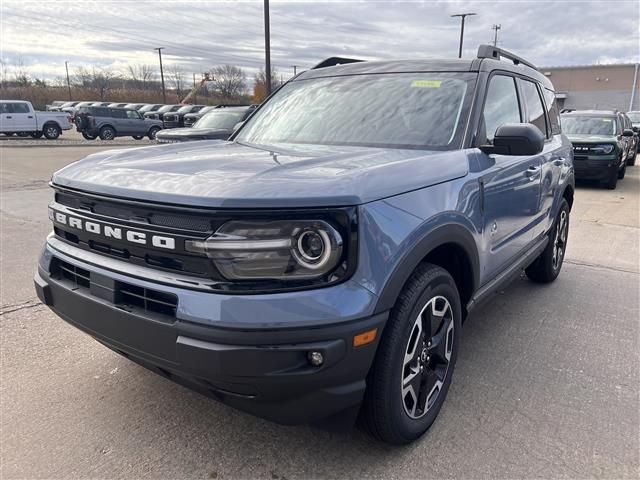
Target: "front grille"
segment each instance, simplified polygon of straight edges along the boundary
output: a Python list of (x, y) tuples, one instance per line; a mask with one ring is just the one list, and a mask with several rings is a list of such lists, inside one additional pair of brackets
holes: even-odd
[(50, 267), (50, 273), (53, 278), (65, 284), (70, 288), (84, 290), (97, 298), (108, 301), (117, 307), (130, 312), (149, 315), (175, 318), (178, 303), (177, 298), (174, 294), (159, 291), (115, 280), (81, 268), (57, 258), (53, 258)]

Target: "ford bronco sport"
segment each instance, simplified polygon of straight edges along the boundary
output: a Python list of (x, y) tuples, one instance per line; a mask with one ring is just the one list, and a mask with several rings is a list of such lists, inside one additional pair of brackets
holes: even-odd
[(530, 64), (511, 53), (481, 45), (476, 60), (367, 62), (334, 57), (295, 77), (264, 102), (228, 142), (206, 141), (96, 153), (53, 174), (55, 198), (48, 211), (54, 227), (44, 247), (34, 281), (39, 298), (61, 317), (115, 351), (161, 375), (255, 415), (286, 424), (322, 423), (326, 426), (351, 426), (358, 416), (376, 438), (395, 444), (409, 443), (423, 434), (436, 418), (450, 386), (459, 349), (462, 323), (475, 307), (524, 269), (533, 282), (551, 282), (558, 276), (564, 259), (574, 188), (571, 144), (561, 133), (552, 84)]

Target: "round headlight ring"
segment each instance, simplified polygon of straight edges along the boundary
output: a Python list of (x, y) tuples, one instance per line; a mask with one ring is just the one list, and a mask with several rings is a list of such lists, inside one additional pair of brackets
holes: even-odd
[[(317, 228), (303, 230), (299, 235), (292, 251), (293, 256), (299, 264), (305, 268), (312, 270), (316, 270), (324, 267), (330, 261), (333, 248), (333, 245), (330, 237), (326, 230)], [(307, 247), (312, 243), (317, 245), (318, 242), (321, 242), (319, 254), (310, 253)]]

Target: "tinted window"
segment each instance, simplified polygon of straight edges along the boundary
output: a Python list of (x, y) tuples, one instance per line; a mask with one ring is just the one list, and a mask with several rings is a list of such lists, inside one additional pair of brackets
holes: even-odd
[(583, 135), (606, 135), (610, 136), (616, 134), (616, 123), (617, 119), (613, 117), (581, 116), (575, 115), (564, 115), (562, 118), (562, 126), (563, 130), (566, 134)]
[(557, 103), (554, 92), (547, 89), (543, 89), (550, 125), (552, 135), (556, 135), (561, 133), (560, 120)]
[(126, 114), (129, 119), (140, 119), (140, 116), (139, 116), (137, 111), (133, 110), (128, 110), (127, 109)]
[(111, 116), (114, 118), (126, 118), (126, 114), (124, 110), (115, 109), (111, 109)]
[(545, 117), (545, 112), (540, 94), (535, 83), (525, 80), (521, 81), (522, 92), (527, 109), (527, 116), (526, 121), (537, 127), (543, 135), (548, 136), (547, 133)]
[(25, 103), (14, 103), (12, 104), (13, 108), (13, 113), (29, 113), (30, 111), (28, 105)]
[(13, 113), (13, 111), (12, 104), (8, 103), (0, 103), (0, 113), (4, 114)]
[(239, 121), (240, 123), (245, 115), (245, 111), (231, 111), (223, 109), (219, 109), (206, 114), (194, 124), (194, 128), (216, 128), (228, 130), (232, 129)]
[(427, 73), (404, 73), (400, 74), (375, 74), (302, 79), (285, 84), (251, 119), (238, 138), (240, 142), (268, 145), (283, 143), (297, 143), (325, 145), (343, 145), (400, 148), (451, 148), (459, 143), (470, 98), (475, 74)]
[[(491, 78), (488, 89), (483, 112), (484, 122), (484, 129), (486, 132), (486, 138), (489, 143), (492, 142), (497, 128), (507, 123), (521, 123), (521, 118), (519, 104), (515, 84), (515, 80), (511, 77), (500, 75), (496, 75)], [(480, 138), (480, 143), (487, 143)]]

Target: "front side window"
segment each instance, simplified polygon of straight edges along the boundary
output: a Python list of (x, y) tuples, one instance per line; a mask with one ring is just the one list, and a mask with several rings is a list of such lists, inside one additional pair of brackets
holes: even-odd
[(575, 115), (562, 115), (562, 127), (565, 134), (572, 135), (604, 135), (609, 136), (616, 135), (616, 125), (617, 119), (613, 117), (583, 116)]
[(490, 80), (489, 86), (487, 92), (483, 113), (483, 122), (481, 122), (481, 137), (486, 136), (486, 142), (481, 138), (479, 139), (481, 143), (491, 143), (493, 142), (497, 128), (508, 123), (522, 123), (519, 103), (514, 78), (502, 75), (494, 75)]
[(282, 87), (248, 122), (236, 139), (240, 143), (266, 145), (283, 144), (309, 144), (376, 147), (387, 148), (450, 149), (459, 147), (467, 116), (476, 74), (468, 73), (419, 73), (370, 74), (304, 79), (295, 80)]
[(133, 110), (128, 110), (127, 109), (126, 114), (129, 119), (140, 119), (140, 117), (137, 111)]
[(545, 110), (537, 87), (535, 83), (525, 80), (521, 80), (522, 92), (527, 109), (527, 117), (526, 121), (537, 127), (545, 137), (548, 137), (547, 133), (545, 115)]
[(114, 118), (126, 118), (126, 115), (124, 110), (116, 109), (111, 109), (111, 116)]

